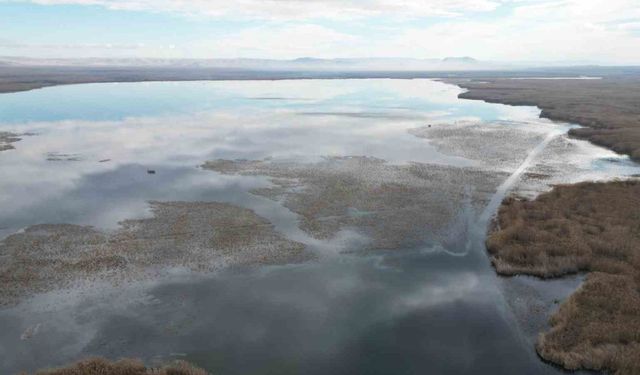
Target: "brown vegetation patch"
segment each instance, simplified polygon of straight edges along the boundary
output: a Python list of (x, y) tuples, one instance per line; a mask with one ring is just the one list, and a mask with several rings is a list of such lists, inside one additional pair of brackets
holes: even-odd
[[(83, 360), (66, 367), (55, 369), (37, 371), (34, 375), (209, 375), (206, 371), (193, 365), (183, 361), (179, 361), (160, 367), (147, 367), (140, 360), (126, 359), (112, 362), (102, 358), (90, 358), (92, 359)], [(23, 375), (28, 375), (24, 372)]]
[(405, 165), (390, 165), (383, 160), (367, 157), (355, 156), (351, 157), (329, 157), (318, 163), (293, 163), (268, 160), (218, 160), (207, 162), (204, 168), (228, 174), (265, 175), (271, 177), (275, 188), (257, 190), (252, 192), (282, 202), (288, 208), (300, 216), (300, 226), (306, 232), (317, 239), (330, 239), (343, 229), (354, 229), (372, 240), (363, 249), (394, 249), (424, 245), (427, 235), (445, 236), (444, 230), (460, 213), (465, 194), (469, 194), (471, 202), (479, 209), (484, 206), (505, 175), (468, 168), (458, 168), (416, 163)]
[(274, 230), (273, 225), (250, 210), (224, 203), (210, 202), (152, 202), (153, 217), (148, 219), (128, 220), (121, 223), (121, 228), (111, 233), (106, 233), (90, 227), (66, 224), (50, 225), (35, 225), (22, 232), (11, 235), (0, 243), (0, 282), (3, 286), (0, 290), (0, 305), (15, 302), (22, 296), (36, 292), (43, 292), (71, 286), (81, 280), (105, 280), (116, 283), (154, 276), (168, 267), (184, 267), (194, 271), (207, 272), (223, 267), (240, 265), (277, 264), (305, 261), (313, 257), (302, 244), (288, 240)]
[(532, 201), (507, 199), (499, 210), (496, 226), (487, 241), (487, 247), (497, 271), (503, 275), (527, 274), (542, 277), (556, 277), (581, 271), (590, 272), (583, 286), (563, 304), (551, 320), (552, 329), (540, 336), (537, 349), (542, 357), (570, 369), (609, 370), (618, 375), (640, 374), (640, 284), (640, 181), (617, 181), (608, 183), (588, 183), (560, 186)]
[(542, 116), (550, 119), (580, 124), (589, 128), (571, 129), (570, 135), (587, 140), (631, 157), (636, 160), (640, 160), (640, 77), (633, 75), (621, 77), (607, 77), (597, 80), (535, 80), (499, 78), (491, 79), (483, 78), (482, 82), (453, 80), (451, 82), (470, 90), (460, 95), (461, 98), (483, 100), (489, 102), (516, 105), (528, 105), (537, 106), (542, 109)]
[(411, 129), (408, 133), (421, 138), (425, 138), (441, 152), (447, 154), (459, 156), (476, 161), (488, 168), (514, 170), (526, 159), (527, 153), (520, 151), (532, 148), (544, 139), (545, 134), (535, 129), (530, 130), (508, 126), (503, 123), (494, 123), (490, 124), (478, 122), (465, 121), (451, 124), (436, 125)]

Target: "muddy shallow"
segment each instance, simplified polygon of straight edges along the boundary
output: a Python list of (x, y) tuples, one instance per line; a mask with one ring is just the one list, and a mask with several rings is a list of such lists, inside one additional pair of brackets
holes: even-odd
[[(321, 80), (313, 81), (105, 84), (59, 87), (0, 96), (0, 132), (33, 133), (0, 154), (0, 237), (5, 238), (0, 248), (3, 275), (9, 277), (28, 264), (38, 277), (19, 280), (45, 286), (17, 294), (15, 303), (0, 310), (0, 373), (60, 364), (89, 355), (140, 357), (151, 362), (174, 358), (187, 359), (218, 374), (321, 373), (545, 374), (559, 372), (538, 360), (529, 341), (533, 331), (525, 324), (532, 309), (515, 303), (513, 290), (536, 289), (536, 283), (506, 289), (490, 267), (483, 244), (486, 223), (504, 195), (512, 191), (533, 195), (564, 179), (605, 178), (638, 173), (637, 167), (618, 155), (563, 136), (569, 126), (540, 120), (536, 108), (512, 107), (457, 99), (459, 88), (427, 80)], [(527, 307), (565, 297), (577, 283), (568, 281), (537, 297), (531, 291)]]

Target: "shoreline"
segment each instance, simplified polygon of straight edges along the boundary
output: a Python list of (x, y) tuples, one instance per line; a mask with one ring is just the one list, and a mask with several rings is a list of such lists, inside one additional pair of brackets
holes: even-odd
[(577, 124), (582, 127), (569, 130), (569, 136), (589, 141), (594, 144), (628, 156), (636, 162), (640, 162), (640, 110), (637, 105), (640, 101), (640, 76), (616, 77), (605, 77), (599, 80), (580, 80), (572, 79), (546, 80), (522, 79), (518, 80), (498, 78), (488, 79), (443, 79), (444, 82), (456, 85), (468, 91), (459, 95), (460, 99), (480, 100), (490, 103), (517, 106), (534, 106), (541, 109), (540, 117), (550, 120)]
[(634, 360), (639, 354), (640, 323), (637, 313), (640, 309), (640, 297), (636, 291), (640, 276), (638, 272), (640, 259), (634, 250), (640, 243), (640, 219), (634, 209), (638, 204), (640, 180), (599, 182), (585, 182), (573, 185), (562, 185), (532, 201), (509, 199), (503, 204), (498, 215), (498, 225), (488, 234), (487, 249), (497, 274), (506, 278), (519, 275), (533, 276), (541, 280), (563, 280), (576, 274), (585, 274), (585, 280), (579, 288), (561, 304), (550, 320), (550, 329), (540, 335), (536, 344), (536, 351), (541, 358), (570, 370), (582, 369), (604, 371), (622, 375), (638, 373), (639, 367)]
[(174, 82), (201, 81), (228, 81), (261, 80), (267, 81), (313, 79), (429, 79), (448, 80), (512, 78), (516, 81), (529, 78), (549, 77), (562, 81), (570, 78), (575, 80), (585, 76), (614, 77), (640, 76), (640, 67), (561, 67), (517, 70), (421, 71), (408, 70), (402, 71), (373, 70), (369, 71), (295, 70), (259, 70), (244, 68), (200, 68), (145, 66), (80, 66), (10, 65), (0, 67), (0, 94), (22, 92), (64, 85), (98, 83), (121, 83), (170, 81)]
[[(634, 273), (636, 258), (632, 249), (640, 243), (640, 238), (631, 228), (640, 227), (640, 217), (625, 214), (626, 207), (638, 207), (635, 191), (640, 184), (640, 180), (632, 177), (623, 181), (589, 182), (558, 186), (530, 201), (511, 197), (502, 202), (493, 225), (489, 229), (487, 235), (487, 251), (495, 271), (501, 277), (508, 278), (520, 275), (532, 276), (543, 280), (562, 279), (575, 274), (586, 274), (585, 281), (560, 306), (551, 316), (548, 330), (540, 334), (535, 345), (536, 351), (541, 360), (568, 370), (606, 371), (620, 375), (635, 375), (640, 369), (634, 358), (640, 356), (640, 323), (635, 322), (634, 312), (640, 311), (640, 297), (632, 285), (640, 282), (640, 276)], [(505, 80), (477, 83), (473, 81), (444, 80), (467, 90), (459, 98), (509, 105), (533, 105), (541, 109), (540, 117), (555, 121), (572, 122), (585, 127), (570, 130), (568, 135), (628, 155), (633, 162), (640, 160), (640, 137), (624, 147), (615, 144), (616, 127), (608, 127), (606, 120), (607, 110), (589, 120), (574, 114), (579, 97), (551, 108), (544, 99), (536, 100), (535, 94), (524, 100), (522, 91), (531, 92), (531, 80), (524, 82), (525, 88), (510, 84)], [(616, 218), (614, 231), (632, 232), (623, 240), (632, 245), (620, 246), (613, 240), (619, 233), (604, 242), (598, 242), (601, 237), (612, 236), (611, 229), (605, 227)], [(552, 221), (562, 219), (559, 232), (549, 226)], [(575, 244), (585, 235), (593, 235), (583, 246)], [(640, 134), (640, 126), (626, 131), (631, 134)], [(569, 254), (586, 246), (585, 254)], [(620, 326), (608, 322), (615, 313), (614, 321), (623, 322)], [(605, 103), (616, 100), (605, 96), (601, 101)], [(562, 241), (568, 236), (576, 239), (572, 242)], [(538, 95), (545, 95), (546, 88), (539, 89)], [(612, 305), (619, 308), (610, 311)], [(499, 88), (504, 83), (508, 88)], [(609, 204), (598, 205), (601, 201)], [(556, 207), (545, 210), (546, 206)]]
[(297, 71), (233, 69), (196, 68), (198, 69), (178, 68), (136, 67), (72, 67), (58, 66), (54, 67), (40, 66), (21, 66), (19, 67), (0, 67), (0, 94), (23, 92), (51, 87), (81, 84), (104, 83), (176, 82), (219, 81), (271, 81), (316, 79), (321, 80), (344, 79), (422, 79), (445, 78), (452, 74), (465, 76), (469, 73), (461, 72), (452, 73), (448, 72), (399, 71), (353, 71), (349, 72), (331, 71)]

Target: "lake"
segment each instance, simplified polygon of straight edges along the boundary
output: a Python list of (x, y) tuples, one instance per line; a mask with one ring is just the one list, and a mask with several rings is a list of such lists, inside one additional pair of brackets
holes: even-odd
[[(167, 264), (158, 277), (136, 279), (128, 283), (74, 278), (62, 288), (26, 295), (17, 303), (0, 308), (0, 372), (9, 373), (62, 364), (88, 356), (135, 357), (154, 364), (173, 359), (185, 359), (218, 374), (555, 374), (561, 371), (540, 361), (532, 345), (536, 331), (522, 327), (529, 320), (542, 330), (545, 320), (515, 306), (508, 280), (496, 277), (484, 248), (485, 230), (502, 199), (511, 192), (532, 197), (557, 183), (618, 177), (640, 173), (640, 168), (625, 157), (564, 135), (572, 125), (539, 119), (540, 110), (458, 99), (459, 87), (431, 80), (354, 79), (344, 80), (227, 81), (85, 84), (0, 95), (0, 130), (20, 135), (21, 140), (12, 144), (16, 149), (0, 152), (0, 239), (40, 224), (69, 224), (92, 227), (101, 233), (116, 232), (124, 220), (153, 220), (149, 202), (219, 202), (249, 210), (270, 224), (278, 235), (303, 247), (312, 259), (301, 262), (234, 263), (233, 255), (212, 271), (198, 272), (192, 267)], [(579, 278), (543, 283), (524, 278), (512, 282), (525, 284), (537, 293), (525, 295), (549, 312), (581, 282)], [(346, 181), (346, 192), (335, 188)]]

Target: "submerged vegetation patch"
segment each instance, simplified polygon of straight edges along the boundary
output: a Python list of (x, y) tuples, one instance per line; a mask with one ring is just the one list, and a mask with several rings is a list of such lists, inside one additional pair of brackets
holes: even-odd
[(606, 77), (596, 80), (548, 80), (484, 78), (480, 81), (472, 80), (449, 80), (469, 91), (460, 95), (461, 98), (483, 100), (489, 102), (516, 105), (534, 105), (542, 109), (542, 116), (550, 119), (580, 124), (588, 128), (578, 128), (570, 130), (570, 135), (591, 141), (595, 144), (609, 148), (619, 153), (626, 154), (635, 160), (640, 161), (640, 83), (640, 78), (636, 75)]
[(32, 226), (21, 232), (9, 236), (0, 243), (0, 282), (3, 286), (0, 290), (0, 304), (12, 303), (31, 293), (48, 291), (72, 286), (81, 281), (106, 281), (119, 283), (156, 276), (171, 267), (181, 267), (200, 272), (206, 272), (229, 266), (301, 262), (312, 258), (302, 244), (289, 240), (275, 231), (272, 224), (250, 210), (225, 203), (211, 202), (151, 202), (153, 217), (144, 219), (123, 221), (119, 229), (110, 233), (100, 231), (91, 227), (67, 224), (48, 224)]
[(462, 157), (473, 160), (488, 168), (508, 171), (516, 169), (526, 158), (527, 153), (521, 151), (533, 148), (544, 139), (545, 133), (534, 127), (530, 129), (519, 127), (515, 124), (509, 122), (487, 123), (472, 121), (460, 121), (452, 124), (438, 124), (412, 129), (408, 132), (415, 136), (427, 139), (441, 152)]
[(579, 272), (589, 273), (582, 287), (560, 306), (559, 311), (551, 318), (551, 330), (540, 335), (536, 349), (543, 358), (571, 369), (609, 370), (618, 375), (631, 375), (640, 373), (640, 266), (640, 180), (607, 182), (557, 186), (553, 191), (541, 195), (534, 201), (507, 199), (500, 208), (495, 229), (488, 237), (487, 247), (497, 272), (503, 275), (527, 274), (545, 278), (556, 277)]
[[(398, 249), (422, 245), (428, 240), (444, 241), (453, 234), (444, 232), (454, 220), (465, 214), (464, 209), (482, 209), (504, 177), (502, 173), (489, 172), (478, 169), (453, 167), (416, 163), (393, 165), (379, 159), (361, 156), (347, 157), (328, 157), (316, 163), (303, 163), (266, 160), (216, 160), (205, 163), (204, 168), (226, 174), (265, 175), (271, 178), (273, 188), (255, 190), (254, 193), (281, 202), (292, 211), (299, 215), (302, 229), (316, 239), (331, 239), (342, 230), (351, 229), (366, 236), (371, 240), (362, 249)], [(465, 202), (469, 202), (470, 207), (464, 207)], [(436, 236), (427, 240), (426, 236)]]
[[(173, 363), (159, 367), (147, 367), (141, 361), (132, 359), (123, 359), (116, 361), (111, 361), (101, 358), (92, 358), (80, 361), (68, 366), (55, 369), (41, 370), (34, 373), (34, 375), (210, 375), (204, 370), (184, 361), (177, 361)], [(24, 373), (20, 375), (28, 375)]]
[(0, 131), (0, 152), (3, 151), (14, 149), (14, 146), (10, 143), (13, 143), (21, 140), (22, 139), (18, 137), (18, 135), (13, 133), (5, 132)]

